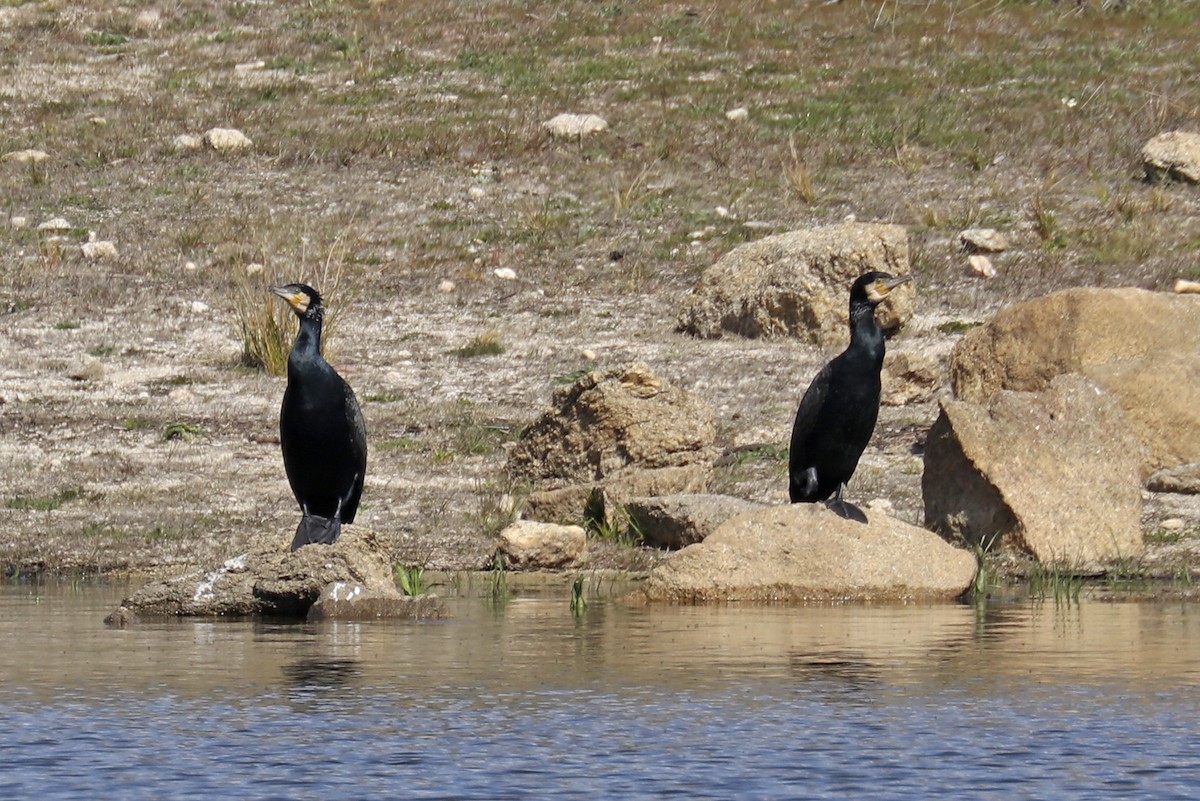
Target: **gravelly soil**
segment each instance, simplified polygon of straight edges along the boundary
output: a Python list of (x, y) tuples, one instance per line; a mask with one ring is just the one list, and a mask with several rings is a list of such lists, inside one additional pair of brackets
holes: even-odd
[[(591, 3), (539, 15), (519, 3), (449, 4), (436, 16), (412, 6), (389, 16), (381, 4), (167, 4), (149, 10), (87, 3), (10, 4), (0, 11), (0, 56), (12, 71), (3, 91), (2, 152), (38, 147), (50, 155), (40, 166), (0, 161), (0, 566), (62, 570), (172, 569), (237, 553), (254, 531), (286, 525), (296, 514), (280, 464), (276, 418), (285, 380), (239, 368), (238, 287), (294, 280), (342, 281), (329, 299), (337, 320), (328, 355), (359, 393), (373, 448), (360, 520), (392, 542), (398, 561), (445, 569), (486, 567), (510, 486), (503, 475), (504, 445), (541, 411), (557, 383), (581, 369), (641, 360), (663, 378), (707, 399), (717, 411), (721, 447), (785, 444), (794, 408), (810, 377), (831, 353), (785, 341), (693, 340), (672, 331), (681, 302), (703, 268), (745, 238), (855, 216), (909, 225), (919, 294), (917, 318), (890, 347), (946, 355), (955, 338), (940, 323), (984, 320), (1001, 304), (1072, 284), (1163, 288), (1193, 270), (1200, 193), (1142, 183), (1135, 152), (1160, 127), (1196, 123), (1195, 89), (1154, 59), (1195, 51), (1164, 12), (1069, 16), (1044, 4), (884, 18), (877, 6), (715, 3), (710, 15), (668, 3), (647, 4), (609, 26)], [(920, 447), (937, 407), (886, 408), (851, 489), (857, 499), (887, 498), (901, 518), (920, 523)], [(1021, 66), (1049, 47), (1078, 56), (1078, 73), (984, 81), (961, 92), (949, 83), (922, 97), (922, 74), (955, 81), (948, 55)], [(779, 119), (809, 123), (787, 71), (850, 114), (845, 129), (797, 128), (817, 197), (802, 201), (781, 172), (793, 144)], [(1194, 497), (1148, 495), (1144, 526), (1153, 535), (1164, 518), (1183, 519), (1183, 536), (1156, 537), (1147, 565), (1188, 565), (1200, 516)], [(774, 503), (785, 499), (784, 463), (760, 457), (718, 469), (714, 489)], [(991, 282), (966, 277), (956, 232), (969, 223), (1001, 226), (1014, 244)], [(590, 144), (549, 141), (538, 122), (581, 105), (609, 116), (613, 129)], [(175, 153), (172, 138), (219, 125), (244, 129), (257, 143), (252, 154)], [(915, 85), (897, 85), (891, 107), (863, 95), (878, 65), (896, 59), (913, 70)], [(660, 555), (597, 543), (597, 566), (645, 567)], [(980, 141), (940, 143), (926, 131), (950, 108)], [(530, 77), (506, 54), (544, 42), (551, 69)], [(90, 264), (77, 248), (89, 231), (118, 245), (117, 259)], [(575, 57), (582, 66), (620, 59), (627, 76), (570, 79)], [(503, 354), (464, 358), (449, 353), (487, 332), (503, 344)], [(37, 233), (36, 224), (61, 215), (70, 221), (64, 240)], [(741, 101), (751, 106), (750, 123), (732, 127), (721, 112)], [(556, 39), (572, 13), (588, 37)], [(1097, 59), (1119, 44), (1147, 61)], [(1059, 106), (1060, 82), (1085, 102)], [(880, 142), (879, 131), (901, 122), (906, 134)], [(1008, 116), (1028, 101), (1028, 131)], [(933, 97), (962, 100), (921, 112)], [(898, 119), (909, 106), (928, 118)], [(1135, 47), (1153, 30), (1156, 48)]]

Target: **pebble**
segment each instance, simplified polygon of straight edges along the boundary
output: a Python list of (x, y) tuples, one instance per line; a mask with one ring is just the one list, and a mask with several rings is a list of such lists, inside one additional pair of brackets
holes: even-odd
[(980, 254), (970, 255), (968, 262), (971, 273), (979, 277), (986, 278), (991, 278), (995, 277), (997, 273), (995, 268), (990, 259), (986, 256)]
[(182, 134), (175, 137), (172, 143), (173, 150), (177, 152), (192, 152), (200, 150), (203, 144), (199, 137), (189, 134)]
[(72, 229), (71, 224), (64, 218), (58, 217), (46, 221), (38, 225), (37, 230), (43, 232), (68, 231)]
[(83, 257), (92, 262), (116, 258), (117, 254), (117, 250), (115, 244), (110, 241), (97, 240), (87, 242), (80, 246)]
[(210, 307), (201, 301), (191, 301), (190, 307), (192, 312), (198, 314), (204, 314), (210, 311)]
[(511, 268), (498, 268), (493, 271), (493, 273), (496, 277), (503, 280), (515, 280), (517, 277), (516, 271)]
[(1170, 518), (1163, 520), (1160, 524), (1160, 528), (1165, 531), (1180, 531), (1184, 529), (1186, 524), (1184, 520), (1179, 518)]
[(230, 153), (248, 150), (253, 148), (253, 141), (240, 131), (236, 129), (220, 128), (212, 128), (205, 132), (202, 138), (203, 143), (209, 148), (219, 153)]
[(256, 61), (241, 63), (234, 66), (234, 71), (240, 73), (266, 69), (266, 62), (262, 60), (256, 60)]
[(544, 127), (550, 135), (559, 138), (577, 138), (606, 130), (609, 126), (606, 120), (594, 114), (580, 114), (562, 113), (543, 123)]
[(748, 119), (749, 113), (747, 109), (743, 107), (739, 107), (726, 111), (725, 116), (727, 120), (734, 121), (743, 121)]
[(1176, 294), (1200, 294), (1200, 282), (1182, 279), (1178, 279), (1173, 287)]
[(246, 264), (245, 271), (248, 276), (253, 276), (261, 274), (265, 268), (263, 264), (255, 262)]
[(969, 252), (980, 253), (997, 253), (1006, 251), (1009, 247), (1006, 237), (997, 230), (988, 228), (969, 228), (960, 232), (959, 237), (963, 248)]
[(473, 199), (482, 199), (487, 195), (486, 190), (479, 186), (473, 186), (469, 188), (468, 193), (469, 197)]
[(26, 217), (22, 216), (15, 216), (10, 218), (9, 222), (12, 229), (22, 229), (26, 227), (28, 221)]
[(440, 282), (438, 289), (440, 292), (448, 294), (454, 292), (456, 286), (454, 282), (448, 279)]

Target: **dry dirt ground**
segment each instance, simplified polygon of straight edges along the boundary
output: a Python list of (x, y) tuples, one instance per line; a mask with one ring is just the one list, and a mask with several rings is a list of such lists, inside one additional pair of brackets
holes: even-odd
[[(1200, 196), (1195, 187), (1145, 184), (1136, 157), (1142, 142), (1163, 130), (1200, 127), (1200, 89), (1182, 78), (1199, 72), (1187, 3), (1023, 4), (704, 3), (229, 3), (172, 1), (158, 4), (0, 3), (0, 151), (43, 150), (44, 162), (0, 161), (0, 564), (11, 570), (165, 570), (235, 554), (255, 531), (289, 526), (297, 516), (280, 463), (276, 417), (285, 379), (243, 367), (240, 316), (270, 302), (266, 284), (305, 279), (327, 289), (334, 318), (328, 356), (355, 388), (369, 424), (371, 459), (360, 519), (394, 544), (397, 561), (441, 569), (486, 568), (508, 498), (522, 493), (503, 476), (504, 446), (544, 408), (555, 385), (584, 369), (641, 360), (661, 377), (707, 399), (717, 411), (722, 448), (765, 444), (716, 471), (713, 489), (776, 503), (786, 498), (782, 449), (805, 384), (830, 353), (789, 341), (695, 340), (673, 332), (679, 306), (705, 266), (744, 240), (853, 215), (909, 227), (918, 295), (917, 317), (890, 347), (947, 354), (958, 322), (984, 321), (1002, 304), (1070, 285), (1169, 287), (1176, 277), (1197, 278)], [(920, 446), (937, 410), (933, 403), (885, 410), (851, 489), (857, 499), (887, 498), (901, 518), (920, 523)], [(1188, 567), (1200, 513), (1186, 496), (1149, 496), (1144, 520), (1157, 558)], [(969, 224), (1001, 227), (1014, 243), (990, 282), (967, 276), (956, 233)], [(256, 143), (247, 154), (178, 153), (174, 137), (215, 127), (239, 128)], [(599, 113), (611, 129), (583, 142), (551, 141), (539, 124), (562, 110)], [(598, 542), (597, 565), (646, 566), (658, 555)], [(79, 249), (89, 234), (117, 245), (116, 257), (88, 262)], [(500, 354), (455, 353), (482, 337), (500, 343)], [(36, 226), (58, 216), (70, 227), (54, 236)], [(1162, 534), (1160, 522), (1182, 518), (1183, 534)], [(733, 123), (724, 111), (741, 106), (749, 119)]]

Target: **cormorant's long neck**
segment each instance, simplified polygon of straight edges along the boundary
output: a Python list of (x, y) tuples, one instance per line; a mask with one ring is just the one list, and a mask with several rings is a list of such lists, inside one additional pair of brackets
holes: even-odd
[(305, 316), (300, 318), (299, 329), (289, 357), (289, 365), (321, 361), (321, 343), (322, 321), (320, 316)]
[(850, 349), (867, 355), (881, 365), (885, 352), (885, 345), (883, 333), (876, 323), (874, 317), (874, 308), (868, 303), (852, 303), (850, 309), (850, 320), (851, 338)]

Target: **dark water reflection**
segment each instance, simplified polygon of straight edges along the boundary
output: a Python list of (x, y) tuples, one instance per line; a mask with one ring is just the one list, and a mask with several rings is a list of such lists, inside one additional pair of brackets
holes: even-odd
[(597, 599), (577, 622), (564, 599), (512, 600), (498, 607), (477, 599), (451, 602), (457, 620), (439, 623), (279, 625), (252, 622), (167, 621), (111, 631), (99, 624), (123, 589), (5, 586), (0, 586), (0, 793), (6, 798), (429, 798), (462, 799), (552, 798), (1193, 798), (1200, 784), (1200, 609), (1176, 604), (1010, 605), (978, 611), (962, 606), (632, 609)]

